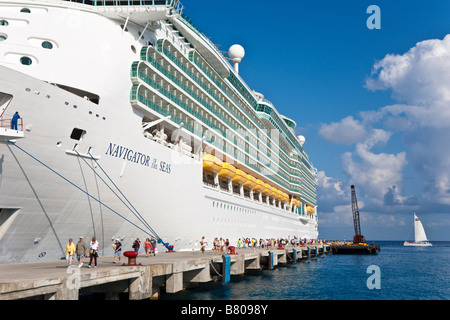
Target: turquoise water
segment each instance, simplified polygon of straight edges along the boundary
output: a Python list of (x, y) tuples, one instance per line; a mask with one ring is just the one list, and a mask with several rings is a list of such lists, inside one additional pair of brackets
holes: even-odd
[[(174, 294), (162, 294), (160, 300), (315, 300), (450, 300), (450, 242), (433, 242), (433, 247), (404, 247), (402, 242), (375, 241), (380, 245), (381, 251), (376, 255), (335, 255), (329, 254), (306, 261), (300, 261), (296, 264), (290, 264), (279, 266), (272, 270), (265, 270), (248, 273), (244, 276), (233, 276), (231, 282), (223, 285), (219, 282), (203, 284), (199, 287)], [(375, 273), (372, 268), (379, 271)]]

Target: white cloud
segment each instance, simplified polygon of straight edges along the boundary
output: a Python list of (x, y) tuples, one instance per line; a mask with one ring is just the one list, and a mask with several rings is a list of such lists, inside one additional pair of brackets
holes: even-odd
[(349, 201), (349, 205), (342, 205), (334, 206), (331, 211), (320, 211), (320, 217), (319, 215), (320, 223), (320, 227), (340, 227), (344, 226), (351, 230), (353, 229), (353, 222), (352, 209)]
[(347, 116), (349, 117), (344, 118), (339, 122), (334, 122), (330, 124), (321, 124), (319, 130), (319, 134), (323, 137), (328, 141), (333, 143), (352, 144), (361, 141), (367, 134), (367, 133), (363, 125), (359, 121), (354, 119), (352, 116)]
[(366, 81), (366, 87), (372, 90), (392, 90), (393, 97), (407, 103), (387, 106), (378, 111), (377, 116), (383, 119), (385, 125), (405, 131), (403, 142), (409, 150), (407, 158), (418, 175), (422, 178), (424, 185), (423, 200), (432, 203), (450, 205), (450, 153), (450, 149), (446, 147), (450, 138), (450, 34), (442, 40), (435, 39), (423, 41), (418, 43), (406, 53), (401, 55), (388, 55), (374, 65), (371, 78)]
[(357, 144), (353, 153), (347, 152), (342, 155), (341, 160), (344, 172), (348, 175), (350, 182), (356, 186), (360, 186), (364, 191), (365, 197), (369, 198), (371, 204), (381, 206), (384, 202), (384, 196), (393, 186), (401, 188), (403, 179), (402, 172), (407, 163), (406, 158), (406, 153), (403, 151), (397, 154), (379, 153), (375, 153), (370, 150), (379, 143), (386, 143), (391, 135), (387, 132), (380, 129), (375, 129), (369, 137), (363, 142)]
[(335, 212), (335, 208), (340, 205), (349, 204), (350, 198), (348, 190), (344, 189), (342, 181), (338, 179), (330, 177), (326, 175), (325, 171), (318, 171), (317, 176), (317, 182), (318, 180), (317, 188), (318, 200), (321, 212)]
[(325, 189), (332, 189), (336, 194), (340, 196), (344, 194), (344, 192), (342, 189), (342, 182), (336, 179), (329, 177), (327, 177), (324, 171), (318, 171), (317, 176), (318, 181), (318, 185)]
[(391, 89), (394, 98), (412, 105), (429, 105), (438, 102), (450, 102), (450, 87), (449, 89), (450, 78), (450, 35), (447, 35), (443, 40), (435, 39), (423, 41), (418, 43), (406, 53), (401, 55), (397, 54), (389, 54), (375, 64), (372, 71), (372, 77), (366, 81), (366, 87), (371, 90), (382, 90)]

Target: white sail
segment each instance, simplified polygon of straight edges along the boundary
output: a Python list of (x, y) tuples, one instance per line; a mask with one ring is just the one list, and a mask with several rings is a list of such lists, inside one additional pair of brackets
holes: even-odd
[(426, 236), (425, 231), (421, 222), (418, 217), (414, 214), (414, 218), (415, 234), (415, 242), (429, 241), (428, 240)]

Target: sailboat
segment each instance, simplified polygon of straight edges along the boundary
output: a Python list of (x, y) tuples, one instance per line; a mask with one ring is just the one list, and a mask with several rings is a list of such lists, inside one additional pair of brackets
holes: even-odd
[(432, 246), (432, 245), (428, 240), (426, 236), (425, 231), (421, 222), (414, 212), (414, 219), (415, 237), (415, 241), (413, 242), (404, 241), (404, 246)]

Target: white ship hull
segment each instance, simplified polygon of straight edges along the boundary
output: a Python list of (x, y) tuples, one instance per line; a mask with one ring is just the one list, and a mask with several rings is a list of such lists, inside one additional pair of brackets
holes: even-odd
[(406, 242), (405, 240), (404, 245), (405, 246), (416, 246), (421, 247), (432, 246), (432, 244), (428, 242)]
[[(129, 46), (142, 44), (132, 35), (125, 33), (108, 19), (82, 10), (69, 10), (63, 7), (45, 7), (36, 1), (31, 13), (42, 10), (42, 14), (27, 16), (29, 26), (17, 31), (18, 41), (9, 43), (4, 42), (0, 51), (0, 92), (12, 96), (5, 113), (19, 112), (24, 121), (23, 138), (3, 136), (0, 143), (0, 263), (12, 263), (61, 258), (69, 238), (77, 239), (83, 235), (87, 242), (94, 234), (100, 243), (100, 255), (112, 255), (112, 241), (119, 237), (125, 249), (130, 249), (135, 237), (142, 239), (150, 237), (148, 224), (164, 242), (174, 246), (174, 251), (199, 250), (201, 237), (205, 236), (211, 248), (214, 237), (228, 238), (233, 245), (240, 238), (303, 238), (314, 239), (318, 237), (316, 216), (300, 215), (217, 188), (206, 186), (202, 180), (202, 160), (189, 157), (143, 136), (141, 126), (144, 113), (130, 105), (130, 66), (137, 58)], [(28, 47), (21, 49), (40, 64), (25, 66), (13, 63), (14, 54), (22, 55), (17, 44), (28, 36), (31, 26), (35, 35), (42, 34), (55, 41), (59, 51), (42, 54), (42, 48)], [(78, 88), (87, 88), (101, 97), (98, 105), (49, 83), (57, 83)], [(75, 127), (86, 132), (82, 139), (77, 140), (70, 137)], [(15, 13), (10, 15), (11, 27), (16, 21), (19, 26), (24, 17)], [(17, 9), (34, 1), (24, 1), (12, 5), (12, 9)], [(144, 222), (140, 221), (132, 211), (137, 211)], [(49, 23), (53, 25), (52, 29), (45, 28)], [(160, 243), (159, 250), (164, 252), (164, 248)]]

